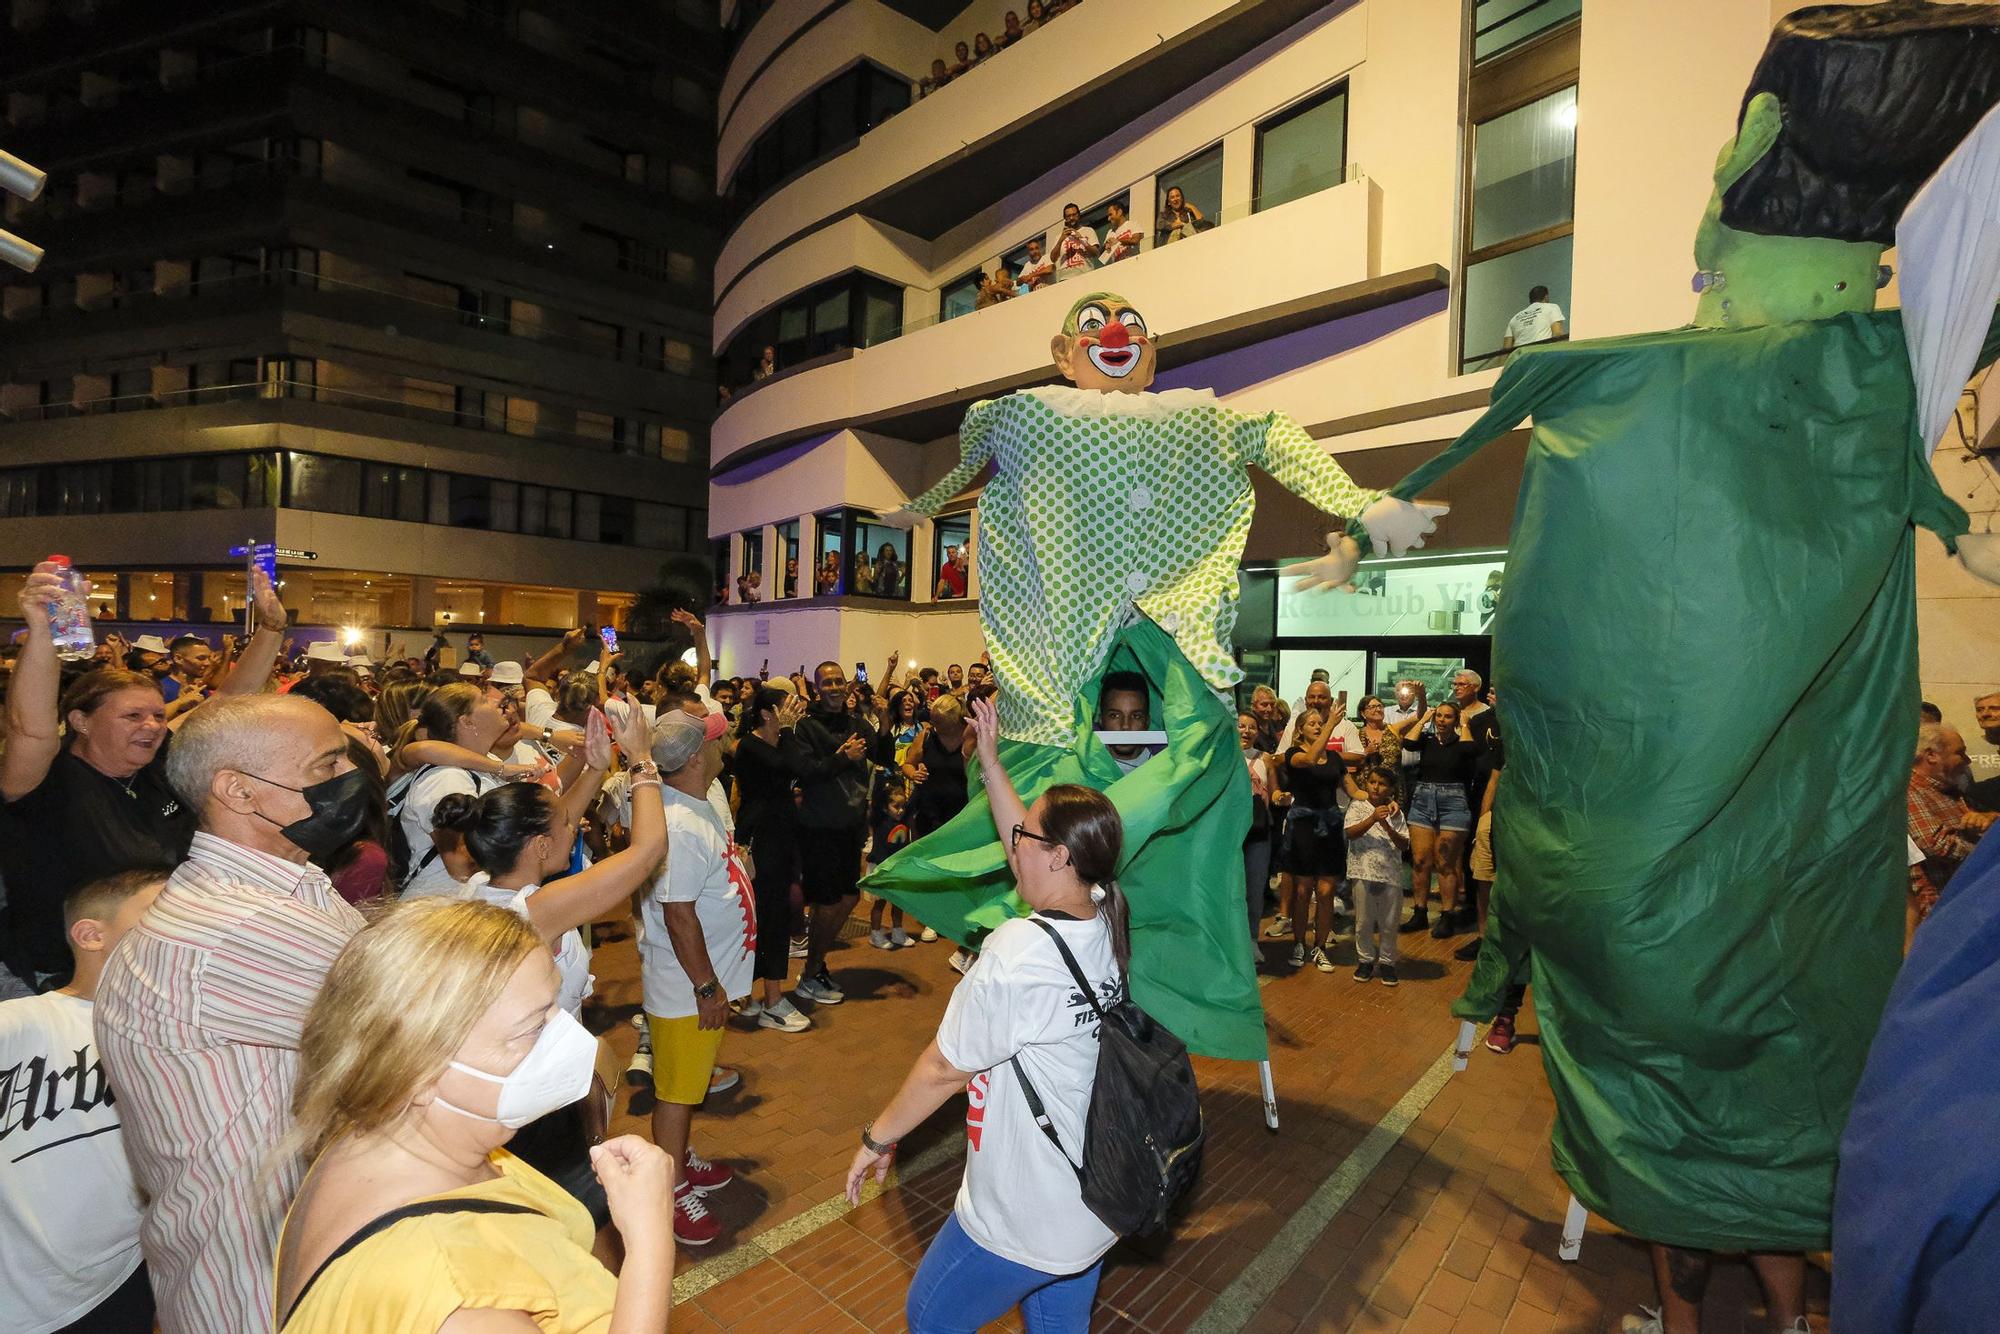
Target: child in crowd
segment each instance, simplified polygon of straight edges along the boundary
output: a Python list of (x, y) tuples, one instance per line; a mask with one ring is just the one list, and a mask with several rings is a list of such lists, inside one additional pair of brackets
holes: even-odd
[(1386, 986), (1397, 986), (1398, 931), (1401, 906), (1402, 856), (1409, 846), (1408, 823), (1395, 797), (1394, 776), (1385, 768), (1372, 764), (1361, 776), (1365, 799), (1351, 802), (1345, 816), (1345, 833), (1349, 843), (1349, 887), (1356, 916), (1355, 945), (1358, 962), (1352, 978), (1358, 983), (1377, 978)]
[[(893, 853), (910, 842), (912, 836), (906, 817), (910, 791), (905, 783), (897, 782), (886, 789), (882, 812), (877, 816), (866, 856), (867, 871), (871, 873)], [(917, 942), (904, 930), (904, 915), (901, 909), (878, 897), (872, 902), (870, 914), (870, 943), (878, 949), (898, 949), (913, 946)], [(884, 931), (883, 924), (885, 908), (889, 914), (891, 929)]]
[(64, 926), (75, 967), (71, 983), (56, 991), (0, 1003), (0, 1067), (18, 1077), (0, 1122), (0, 1233), (8, 1260), (0, 1266), (0, 1306), (9, 1329), (94, 1330), (101, 1334), (150, 1334), (154, 1327), (154, 1302), (140, 1251), (141, 1203), (122, 1141), (120, 1115), (93, 1037), (94, 996), (106, 961), (118, 941), (143, 916), (166, 882), (167, 871), (125, 871), (77, 888), (64, 900)]

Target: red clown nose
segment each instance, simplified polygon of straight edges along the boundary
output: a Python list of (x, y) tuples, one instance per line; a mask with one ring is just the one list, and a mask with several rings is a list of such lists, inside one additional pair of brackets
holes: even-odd
[(1107, 349), (1123, 349), (1129, 347), (1131, 339), (1127, 326), (1121, 321), (1112, 321), (1104, 326), (1098, 335), (1099, 345)]

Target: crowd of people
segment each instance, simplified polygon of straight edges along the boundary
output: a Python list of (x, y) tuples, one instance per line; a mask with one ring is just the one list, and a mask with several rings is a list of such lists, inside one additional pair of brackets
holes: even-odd
[(927, 96), (967, 73), (974, 67), (1065, 13), (1078, 7), (1083, 0), (1029, 0), (1023, 18), (1022, 11), (1009, 10), (1005, 13), (1001, 32), (997, 36), (981, 31), (969, 42), (962, 40), (956, 42), (952, 59), (937, 58), (933, 61), (930, 73), (919, 82), (917, 93), (919, 98)]
[[(784, 676), (716, 677), (701, 621), (677, 612), (698, 660), (643, 664), (576, 629), (529, 662), (494, 657), (479, 638), (380, 663), (326, 640), (296, 652), (276, 590), (255, 578), (256, 632), (243, 639), (106, 640), (94, 661), (59, 660), (47, 612), (58, 586), (51, 566), (27, 579), (0, 756), (6, 929), (0, 940), (0, 1050), (40, 1082), (40, 1115), (7, 1120), (0, 1225), (27, 1260), (0, 1267), (0, 1292), (30, 1330), (211, 1330), (480, 1329), (484, 1311), (558, 1313), (552, 1328), (664, 1329), (675, 1247), (708, 1245), (722, 1230), (704, 1202), (736, 1174), (696, 1148), (698, 1108), (742, 1077), (720, 1062), (730, 1020), (793, 1041), (846, 999), (834, 955), (867, 870), (960, 813), (976, 768), (1021, 894), (1042, 926), (1016, 921), (950, 956), (961, 981), (934, 1040), (860, 1140), (848, 1189), (886, 1171), (898, 1140), (969, 1083), (980, 1115), (962, 1191), (909, 1292), (911, 1327), (1021, 1307), (1048, 1329), (1084, 1329), (1108, 1233), (1041, 1139), (1081, 1140), (1095, 1046), (1048, 930), (1114, 1004), (1127, 960), (1117, 810), (1094, 790), (1061, 787), (1023, 804), (1000, 761), (988, 663), (850, 673), (835, 661)], [(1261, 967), (1396, 986), (1402, 935), (1473, 933), (1486, 912), (1503, 747), (1494, 694), (1465, 669), (1434, 704), (1419, 680), (1350, 706), (1320, 672), (1293, 703), (1265, 684), (1248, 689), (1237, 724), (1254, 807), (1244, 851), (1245, 941)], [(2000, 778), (1972, 784), (1963, 740), (1932, 713), (1920, 733), (1910, 779), (1911, 929), (2000, 809)], [(612, 1100), (588, 1017), (594, 923), (635, 914), (644, 1014), (626, 1081), (652, 1133), (606, 1139)], [(1118, 671), (1102, 679), (1095, 722), (1112, 761), (1128, 774), (1159, 754), (1147, 679)], [(937, 940), (936, 933), (879, 900), (867, 916), (866, 946), (893, 952)], [(1044, 1128), (1007, 1087), (1022, 1080), (1052, 1091)], [(2000, 692), (1974, 703), (1988, 740), (2000, 743)], [(1486, 1043), (1510, 1050), (1517, 989)]]

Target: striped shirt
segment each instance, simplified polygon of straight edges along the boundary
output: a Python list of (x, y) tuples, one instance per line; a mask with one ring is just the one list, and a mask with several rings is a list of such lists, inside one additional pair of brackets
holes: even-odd
[(108, 960), (96, 999), (95, 1034), (122, 1110), (125, 1142), (135, 1175), (148, 1200), (140, 1238), (164, 1334), (254, 1334), (272, 1329), (273, 1259), (286, 1209), (305, 1168), (295, 1155), (274, 1162), (272, 1151), (287, 1131), (304, 1019), (333, 960), (364, 921), (317, 867), (272, 856), (201, 832), (154, 905)]

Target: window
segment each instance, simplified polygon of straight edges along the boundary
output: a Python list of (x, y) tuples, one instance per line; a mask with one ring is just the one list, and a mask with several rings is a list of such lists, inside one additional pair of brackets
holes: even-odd
[(365, 470), (362, 485), (361, 513), (365, 516), (422, 523), (426, 515), (425, 473), (418, 469), (371, 463)]
[(760, 572), (763, 567), (762, 552), (762, 533), (755, 530), (743, 533), (741, 544), (741, 561), (736, 572), (739, 578), (747, 580), (753, 574), (758, 575), (759, 583), (758, 594), (763, 596), (762, 580)]
[(360, 513), (362, 466), (358, 461), (288, 451), (287, 456), (287, 506), (296, 509), (350, 515)]
[(1347, 90), (1343, 84), (1258, 126), (1253, 211), (1264, 211), (1341, 183), (1345, 174)]
[(874, 516), (854, 513), (853, 580), (850, 591), (877, 597), (907, 600), (910, 595), (910, 555), (911, 533), (907, 530), (890, 527), (876, 522)]
[[(938, 567), (933, 573), (933, 596), (936, 601), (968, 596), (967, 580), (971, 553), (971, 524), (969, 516), (961, 514), (939, 517), (934, 524), (934, 551)], [(967, 560), (966, 570), (952, 570), (954, 550), (963, 550)]]
[[(1222, 147), (1219, 143), (1157, 174), (1156, 218), (1165, 218), (1169, 191), (1177, 187), (1210, 227), (1219, 221), (1222, 209)], [(1156, 244), (1184, 237), (1171, 235), (1163, 224), (1157, 234)]]
[(1582, 0), (1478, 0), (1473, 7), (1473, 58), (1476, 65), (1506, 54), (1542, 34), (1581, 15)]
[(779, 369), (844, 348), (872, 346), (899, 336), (902, 331), (903, 288), (857, 271), (829, 281), (795, 295), (750, 322), (731, 342), (722, 357), (725, 380), (746, 383), (766, 344), (776, 348)]
[(774, 576), (770, 583), (770, 596), (778, 598), (790, 598), (801, 596), (798, 586), (798, 569), (800, 524), (796, 519), (776, 526), (777, 548)]
[(491, 483), (489, 479), (452, 475), (444, 479), (444, 487), (447, 500), (447, 523), (456, 527), (483, 529), (492, 527), (492, 508)]
[(1545, 299), (1567, 313), (1569, 307), (1575, 173), (1576, 90), (1572, 85), (1475, 125), (1471, 153), (1471, 206), (1466, 228), (1466, 254), (1462, 314), (1461, 371), (1497, 364), (1512, 317), (1530, 304), (1530, 292), (1546, 287)]
[(905, 80), (877, 66), (865, 62), (829, 80), (790, 109), (779, 121), (767, 128), (744, 157), (731, 184), (731, 191), (744, 205), (755, 201), (807, 166), (847, 148), (862, 135), (909, 105), (910, 87)]
[(983, 273), (976, 267), (972, 272), (946, 286), (941, 293), (941, 320), (949, 320), (971, 312), (975, 309), (978, 293), (983, 281)]

